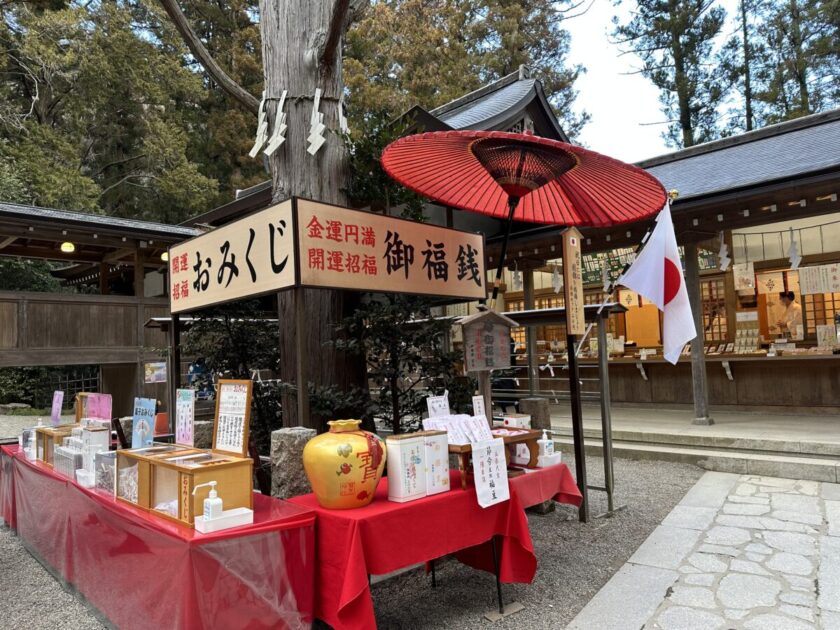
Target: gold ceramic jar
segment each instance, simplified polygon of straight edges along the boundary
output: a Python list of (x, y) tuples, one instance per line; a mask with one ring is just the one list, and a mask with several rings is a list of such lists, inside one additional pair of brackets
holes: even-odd
[(304, 468), (318, 502), (323, 507), (331, 509), (346, 509), (362, 507), (370, 503), (384, 470), (386, 454), (382, 440), (378, 436), (360, 429), (361, 420), (347, 419), (328, 422), (329, 432), (321, 434), (310, 440), (304, 448), (303, 455)]

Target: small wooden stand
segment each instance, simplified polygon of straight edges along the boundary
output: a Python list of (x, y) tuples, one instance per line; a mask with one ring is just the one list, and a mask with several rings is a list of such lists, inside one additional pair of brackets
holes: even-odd
[[(543, 433), (539, 430), (527, 430), (523, 429), (521, 434), (496, 436), (502, 438), (505, 446), (506, 463), (509, 465), (513, 450), (517, 444), (524, 444), (528, 447), (530, 455), (529, 461), (525, 468), (533, 469), (537, 467), (539, 448), (537, 441)], [(458, 445), (449, 444), (449, 452), (458, 455), (461, 486), (464, 491), (467, 487), (467, 478), (471, 467), (472, 449), (472, 444)]]

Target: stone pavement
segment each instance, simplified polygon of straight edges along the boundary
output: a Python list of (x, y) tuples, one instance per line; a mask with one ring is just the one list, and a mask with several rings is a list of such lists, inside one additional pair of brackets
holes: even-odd
[(840, 629), (840, 485), (810, 481), (707, 472), (625, 564), (568, 626), (568, 630), (638, 630), (701, 630), (730, 629), (761, 630)]

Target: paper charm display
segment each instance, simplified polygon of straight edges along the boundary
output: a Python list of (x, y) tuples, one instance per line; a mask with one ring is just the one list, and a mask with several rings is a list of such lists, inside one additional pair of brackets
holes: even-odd
[(285, 141), (285, 133), (287, 129), (286, 120), (286, 115), (283, 111), (287, 94), (287, 90), (283, 90), (280, 100), (277, 107), (274, 126), (267, 146), (263, 152), (270, 157)]
[(249, 157), (255, 158), (266, 143), (268, 135), (268, 122), (265, 111), (266, 97), (266, 92), (263, 91), (261, 100), (258, 109), (258, 117), (256, 137), (254, 145), (249, 153)]
[(326, 129), (324, 122), (324, 114), (319, 111), (321, 92), (320, 88), (315, 90), (312, 113), (310, 120), (309, 136), (306, 138), (309, 145), (307, 149), (308, 153), (314, 156), (325, 142), (324, 132)]
[(190, 389), (178, 389), (176, 392), (176, 415), (175, 440), (177, 444), (187, 446), (194, 446), (194, 416), (195, 394), (194, 390)]
[(718, 256), (719, 267), (721, 271), (726, 272), (731, 262), (731, 258), (729, 256), (728, 246), (724, 240), (724, 235), (721, 231), (719, 237), (720, 243), (720, 247), (719, 251)]
[(790, 268), (794, 270), (798, 268), (801, 262), (802, 258), (798, 250), (798, 245), (796, 240), (795, 240), (793, 228), (789, 228), (790, 240), (789, 256), (789, 260), (791, 264)]

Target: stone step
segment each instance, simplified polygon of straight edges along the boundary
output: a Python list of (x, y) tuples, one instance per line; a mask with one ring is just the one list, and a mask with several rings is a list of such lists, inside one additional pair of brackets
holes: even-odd
[[(629, 459), (671, 461), (694, 464), (707, 470), (730, 473), (747, 474), (838, 483), (840, 479), (840, 460), (792, 454), (761, 453), (728, 449), (692, 448), (694, 447), (625, 442), (614, 439), (613, 448), (613, 456)], [(565, 453), (573, 453), (573, 442), (571, 436), (555, 436), (555, 446)], [(600, 439), (585, 439), (586, 454), (601, 456), (602, 448)]]
[[(822, 458), (840, 457), (840, 443), (828, 442), (803, 441), (726, 436), (722, 435), (691, 433), (672, 433), (619, 429), (613, 428), (613, 440), (619, 442), (697, 448), (704, 449), (727, 450), (732, 449), (738, 452), (753, 452), (778, 455), (798, 455)], [(554, 437), (571, 437), (572, 433), (571, 428), (566, 426), (560, 427), (554, 425), (553, 430)], [(601, 436), (600, 428), (584, 428), (584, 437), (600, 440)]]

